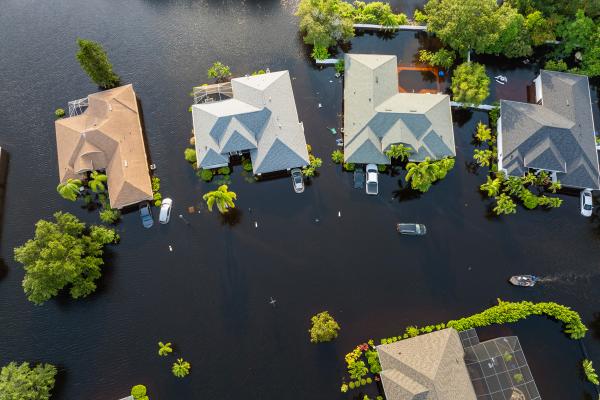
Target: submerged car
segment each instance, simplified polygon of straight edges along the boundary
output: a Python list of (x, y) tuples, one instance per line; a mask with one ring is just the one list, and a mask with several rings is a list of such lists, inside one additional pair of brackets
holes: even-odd
[(147, 202), (140, 204), (139, 207), (140, 214), (144, 228), (149, 228), (153, 226), (153, 219), (152, 212), (150, 206)]
[(302, 193), (304, 190), (304, 184), (302, 171), (298, 168), (295, 168), (291, 170), (291, 175), (294, 191), (297, 193)]
[(397, 226), (397, 230), (400, 234), (409, 235), (425, 235), (427, 230), (426, 229), (425, 225), (421, 224), (413, 223), (398, 223)]
[(159, 223), (163, 224), (167, 224), (169, 222), (170, 218), (171, 211), (172, 205), (172, 199), (168, 198), (166, 198), (162, 200), (159, 217)]
[(581, 192), (580, 196), (581, 210), (581, 214), (586, 217), (591, 217), (593, 208), (592, 203), (592, 195), (591, 191), (592, 190), (586, 189)]
[(372, 195), (378, 195), (378, 170), (377, 165), (373, 164), (367, 164), (366, 169), (366, 183), (365, 190), (367, 194)]

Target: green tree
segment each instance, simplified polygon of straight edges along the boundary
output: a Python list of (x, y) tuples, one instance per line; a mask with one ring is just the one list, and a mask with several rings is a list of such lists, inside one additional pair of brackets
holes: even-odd
[(401, 161), (409, 160), (408, 159), (413, 152), (412, 148), (404, 145), (400, 143), (401, 144), (394, 144), (390, 145), (389, 149), (385, 151), (385, 155), (391, 159), (398, 159)]
[(322, 166), (322, 159), (314, 156), (309, 152), (309, 165), (305, 167), (302, 168), (302, 172), (304, 176), (309, 178), (315, 176), (316, 170)]
[(55, 383), (55, 378), (57, 371), (53, 365), (47, 364), (39, 364), (33, 368), (29, 368), (29, 363), (25, 362), (19, 365), (15, 362), (11, 362), (7, 365), (2, 367), (0, 374), (0, 400), (49, 400)]
[(435, 66), (441, 67), (445, 69), (450, 69), (454, 63), (456, 55), (454, 51), (448, 50), (443, 48), (435, 52), (432, 52), (428, 50), (423, 49), (419, 51), (419, 62), (426, 63)]
[(563, 54), (570, 55), (573, 51), (581, 49), (587, 49), (591, 44), (597, 30), (596, 26), (593, 20), (585, 15), (584, 10), (578, 10), (574, 20), (566, 22), (558, 27), (558, 34), (562, 37), (561, 44), (561, 50)]
[(88, 185), (92, 191), (96, 193), (103, 192), (107, 189), (106, 188), (105, 184), (107, 181), (107, 176), (104, 174), (100, 173), (97, 171), (93, 171), (90, 176), (89, 180), (88, 181)]
[(492, 138), (491, 129), (484, 124), (480, 121), (477, 126), (475, 137), (479, 142), (483, 142), (487, 141), (492, 140)]
[(113, 224), (117, 222), (121, 218), (121, 214), (120, 210), (108, 207), (103, 209), (99, 212), (100, 220), (104, 223), (109, 224)]
[(437, 179), (439, 166), (436, 164), (431, 162), (428, 156), (425, 160), (418, 163), (411, 162), (407, 164), (406, 168), (407, 170), (406, 181), (411, 183), (411, 187), (422, 192), (427, 192), (431, 186)]
[(344, 1), (340, 0), (301, 0), (295, 15), (300, 18), (299, 26), (303, 36), (304, 43), (315, 46), (320, 46), (326, 48), (334, 46), (339, 42), (344, 42), (354, 37), (353, 18), (353, 7)]
[(173, 351), (171, 342), (164, 343), (161, 341), (159, 341), (158, 344), (159, 348), (158, 352), (159, 356), (165, 356), (169, 355)]
[(512, 176), (510, 176), (502, 183), (504, 183), (505, 191), (510, 195), (514, 195), (519, 196), (521, 192), (525, 189), (523, 183), (523, 182), (520, 178)]
[(212, 66), (208, 69), (207, 74), (209, 78), (216, 78), (217, 82), (221, 82), (227, 80), (232, 74), (229, 66), (225, 65), (219, 61), (215, 61)]
[(436, 176), (436, 180), (440, 180), (445, 178), (448, 172), (454, 168), (455, 163), (455, 159), (450, 157), (445, 157), (441, 159), (433, 162), (433, 164), (437, 166)]
[(542, 13), (538, 10), (537, 10), (528, 14), (525, 19), (525, 26), (528, 31), (532, 41), (532, 45), (538, 46), (543, 44), (547, 41), (555, 40), (554, 27), (552, 23), (544, 17)]
[(491, 164), (493, 157), (494, 156), (492, 151), (488, 149), (483, 150), (475, 149), (474, 150), (473, 159), (482, 167), (489, 167)]
[(172, 371), (173, 375), (179, 378), (182, 378), (188, 375), (190, 371), (191, 367), (190, 363), (186, 361), (185, 361), (181, 358), (179, 358), (174, 364), (173, 362)]
[(499, 23), (496, 13), (498, 8), (496, 0), (429, 0), (423, 9), (427, 17), (427, 29), (438, 37), (446, 44), (464, 56), (468, 51), (473, 50), (478, 53), (485, 53), (497, 40)]
[(508, 214), (516, 213), (516, 205), (512, 199), (507, 195), (505, 193), (501, 193), (500, 195), (495, 198), (496, 202), (496, 206), (492, 209), (497, 215)]
[(327, 59), (331, 56), (330, 55), (327, 48), (325, 46), (315, 45), (311, 53), (311, 57), (315, 60), (322, 60)]
[(230, 208), (235, 208), (234, 200), (237, 200), (237, 194), (234, 192), (228, 191), (228, 185), (220, 185), (217, 190), (209, 192), (204, 194), (203, 198), (206, 202), (209, 210), (212, 212), (213, 207), (216, 203), (218, 209), (221, 214), (224, 214), (228, 212)]
[(134, 400), (149, 400), (149, 398), (147, 395), (147, 388), (143, 385), (139, 384), (134, 386), (133, 386), (131, 390), (131, 396), (132, 394)]
[(59, 291), (68, 286), (72, 298), (86, 297), (96, 289), (95, 281), (101, 276), (100, 267), (103, 263), (102, 257), (105, 245), (117, 242), (119, 238), (115, 231), (101, 226), (92, 226), (86, 230), (85, 224), (69, 213), (56, 212), (54, 216), (56, 222), (41, 220), (36, 224), (35, 236), (23, 245), (14, 249), (14, 260), (24, 265), (25, 275), (22, 283), (24, 290), (29, 300), (38, 305), (57, 295)]
[(585, 374), (588, 381), (594, 384), (594, 385), (598, 385), (600, 384), (598, 376), (593, 366), (593, 362), (587, 359), (584, 359), (582, 363), (583, 369)]
[(462, 103), (467, 106), (476, 106), (480, 104), (486, 99), (489, 94), (489, 88), (490, 80), (486, 73), (485, 68), (482, 64), (467, 62), (458, 66), (454, 72), (452, 77), (451, 86), (454, 101)]
[(486, 183), (485, 183), (480, 186), (480, 190), (486, 192), (489, 198), (490, 197), (495, 197), (500, 193), (502, 185), (502, 179), (498, 177), (497, 177), (492, 180), (490, 176), (487, 176), (487, 180)]
[(106, 52), (99, 43), (89, 40), (78, 38), (77, 43), (79, 47), (76, 57), (82, 68), (91, 79), (96, 84), (103, 88), (112, 88), (118, 86), (120, 78), (112, 71), (112, 65), (109, 60)]
[(80, 188), (82, 184), (81, 180), (77, 179), (73, 179), (69, 178), (66, 183), (60, 183), (57, 187), (57, 192), (64, 198), (71, 201), (75, 201), (80, 193)]
[(345, 70), (345, 61), (342, 57), (340, 60), (339, 58), (335, 65), (335, 69), (338, 74), (343, 74)]
[(337, 164), (343, 163), (344, 158), (344, 154), (342, 151), (338, 150), (334, 150), (331, 155), (331, 158), (334, 163)]
[(197, 159), (196, 152), (194, 148), (186, 148), (184, 152), (184, 156), (186, 161), (192, 164), (196, 165), (197, 161)]
[(503, 4), (496, 12), (496, 19), (499, 25), (499, 30), (497, 39), (486, 51), (486, 53), (498, 54), (502, 54), (508, 57), (520, 57), (527, 56), (532, 54), (531, 37), (527, 28), (525, 17), (508, 4)]
[(337, 338), (340, 327), (334, 319), (326, 310), (322, 312), (317, 314), (311, 318), (311, 327), (309, 331), (310, 335), (310, 341), (313, 343), (317, 343), (330, 341)]

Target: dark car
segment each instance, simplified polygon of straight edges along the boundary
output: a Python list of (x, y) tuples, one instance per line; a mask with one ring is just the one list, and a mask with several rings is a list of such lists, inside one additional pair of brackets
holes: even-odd
[(140, 214), (144, 228), (149, 228), (153, 226), (153, 218), (151, 209), (150, 205), (147, 202), (139, 204), (139, 208)]

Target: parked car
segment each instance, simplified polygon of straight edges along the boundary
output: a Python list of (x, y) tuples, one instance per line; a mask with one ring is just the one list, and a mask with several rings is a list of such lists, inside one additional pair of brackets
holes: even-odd
[(397, 231), (402, 234), (407, 235), (425, 235), (427, 230), (426, 229), (425, 225), (421, 224), (413, 223), (398, 223), (397, 226)]
[(373, 164), (367, 164), (366, 169), (366, 184), (365, 189), (367, 194), (372, 195), (378, 195), (378, 170), (377, 165)]
[(164, 198), (162, 201), (159, 216), (159, 223), (163, 224), (167, 224), (169, 222), (171, 213), (172, 203), (173, 203), (171, 198)]
[(151, 209), (150, 204), (146, 202), (139, 204), (139, 208), (140, 214), (144, 228), (149, 228), (153, 226), (153, 218)]
[(295, 168), (291, 170), (291, 174), (294, 191), (297, 193), (302, 193), (304, 190), (304, 184), (302, 171), (298, 168)]
[(586, 217), (591, 217), (593, 208), (592, 203), (592, 195), (591, 190), (587, 189), (586, 189), (582, 191), (581, 192), (580, 196), (581, 210), (581, 214)]

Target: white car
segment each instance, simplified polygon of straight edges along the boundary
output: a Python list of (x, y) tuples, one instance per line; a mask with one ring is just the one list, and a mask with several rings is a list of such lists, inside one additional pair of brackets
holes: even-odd
[(291, 174), (294, 191), (297, 193), (302, 193), (304, 190), (304, 184), (302, 171), (298, 168), (295, 168), (291, 170)]
[(367, 164), (366, 169), (366, 182), (365, 189), (367, 194), (372, 195), (378, 195), (378, 170), (377, 165), (373, 164)]
[(581, 214), (586, 217), (591, 217), (593, 208), (592, 203), (592, 194), (591, 190), (587, 189), (586, 189), (582, 191), (581, 192), (580, 196), (581, 210)]
[(159, 218), (159, 222), (162, 224), (166, 224), (169, 222), (171, 213), (172, 203), (172, 199), (168, 198), (164, 198), (162, 201), (160, 211)]

